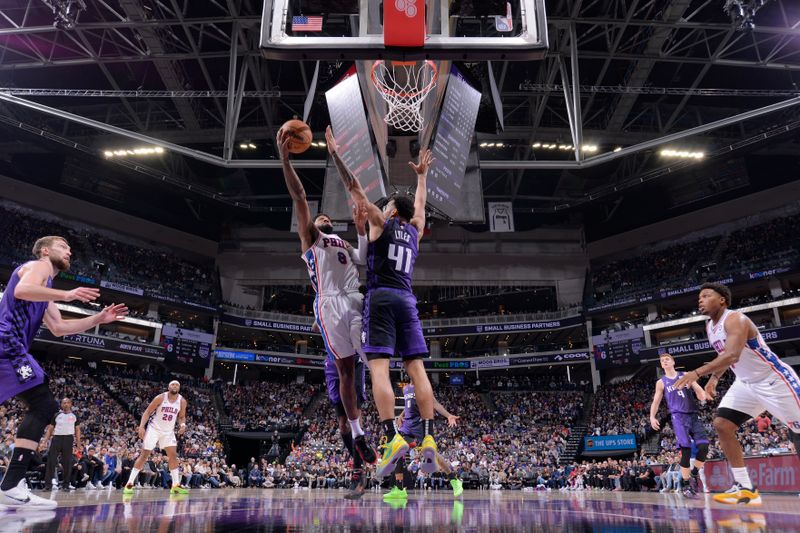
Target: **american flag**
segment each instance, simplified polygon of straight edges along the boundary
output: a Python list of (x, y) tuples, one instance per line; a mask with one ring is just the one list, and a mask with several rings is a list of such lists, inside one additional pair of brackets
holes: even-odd
[(306, 31), (315, 32), (322, 31), (322, 16), (292, 16), (292, 31)]

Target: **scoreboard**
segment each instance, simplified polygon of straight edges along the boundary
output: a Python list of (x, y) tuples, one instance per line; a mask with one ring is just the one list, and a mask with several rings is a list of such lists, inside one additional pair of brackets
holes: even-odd
[(165, 358), (170, 361), (199, 366), (204, 368), (209, 365), (211, 350), (213, 343), (213, 334), (191, 330), (169, 325), (164, 325), (162, 332), (162, 345), (166, 352)]

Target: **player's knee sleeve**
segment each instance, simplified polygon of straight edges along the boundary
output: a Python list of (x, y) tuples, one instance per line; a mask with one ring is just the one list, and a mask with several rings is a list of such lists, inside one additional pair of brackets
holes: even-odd
[(708, 456), (709, 448), (709, 444), (697, 444), (697, 453), (695, 459), (699, 462), (705, 462)]
[(682, 447), (681, 450), (680, 466), (683, 468), (690, 468), (691, 458), (691, 448), (686, 447)]
[(40, 385), (33, 390), (26, 396), (25, 400), (28, 405), (28, 410), (18, 428), (17, 434), (17, 438), (30, 440), (38, 442), (41, 438), (47, 425), (48, 425), (59, 410), (59, 406), (52, 393), (47, 385)]

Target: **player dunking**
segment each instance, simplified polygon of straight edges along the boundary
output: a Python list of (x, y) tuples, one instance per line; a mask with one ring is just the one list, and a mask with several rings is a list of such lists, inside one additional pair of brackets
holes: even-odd
[[(404, 409), (397, 422), (398, 432), (408, 442), (419, 443), (424, 439), (423, 426), (421, 415), (417, 405), (414, 384), (405, 384), (402, 388), (404, 404)], [(439, 468), (448, 478), (455, 497), (459, 497), (463, 492), (463, 484), (454, 471), (450, 462), (437, 452), (436, 459)], [(404, 462), (402, 458), (397, 461), (395, 472), (395, 483), (390, 492), (384, 495), (384, 500), (402, 500), (407, 499), (407, 492), (403, 486), (403, 476)], [(434, 408), (435, 412), (445, 417), (450, 427), (456, 426), (460, 417), (452, 414), (434, 398)]]
[(701, 313), (711, 317), (706, 326), (709, 342), (718, 355), (715, 359), (695, 370), (685, 374), (676, 382), (677, 387), (689, 386), (704, 375), (711, 374), (704, 391), (713, 399), (719, 378), (730, 367), (737, 378), (720, 402), (714, 422), (720, 445), (735, 477), (732, 487), (725, 493), (714, 495), (714, 500), (721, 503), (758, 505), (762, 502), (757, 488), (753, 485), (745, 466), (743, 451), (736, 435), (738, 428), (747, 420), (767, 410), (788, 426), (796, 451), (800, 456), (800, 379), (791, 367), (770, 350), (754, 323), (742, 313), (728, 308), (732, 302), (730, 288), (718, 283), (706, 283), (701, 287), (698, 306)]
[(186, 418), (187, 400), (180, 395), (180, 382), (173, 380), (168, 384), (168, 391), (154, 398), (143, 413), (140, 424), (137, 430), (139, 436), (143, 441), (142, 451), (134, 464), (126, 485), (123, 490), (123, 494), (133, 494), (134, 486), (140, 472), (156, 445), (167, 454), (172, 483), (171, 494), (188, 494), (188, 490), (181, 486), (181, 477), (178, 466), (177, 449), (177, 441), (175, 431), (176, 422), (180, 422), (178, 435), (183, 435), (186, 430)]
[(361, 185), (340, 157), (336, 141), (329, 126), (326, 131), (327, 146), (342, 179), (355, 205), (367, 211), (367, 217), (370, 223), (367, 294), (364, 307), (364, 328), (362, 338), (370, 369), (374, 398), (388, 443), (375, 473), (381, 479), (392, 471), (397, 460), (408, 452), (409, 446), (394, 426), (394, 396), (389, 373), (389, 360), (396, 352), (402, 357), (405, 370), (415, 385), (416, 397), (422, 418), (424, 439), (420, 448), (423, 458), (423, 469), (430, 474), (436, 470), (436, 445), (433, 435), (434, 401), (432, 389), (422, 361), (428, 354), (411, 285), (413, 269), (425, 224), (426, 187), (427, 173), (433, 159), (429, 149), (421, 152), (417, 163), (409, 162), (417, 177), (417, 186), (414, 200), (406, 196), (394, 196), (382, 210), (369, 201)]
[(37, 240), (33, 248), (33, 254), (37, 259), (17, 267), (12, 273), (0, 304), (0, 404), (13, 397), (19, 397), (26, 405), (28, 410), (18, 427), (10, 463), (0, 484), (0, 509), (7, 507), (51, 509), (57, 506), (56, 502), (33, 495), (27, 488), (25, 475), (46, 427), (57, 413), (59, 406), (48, 386), (48, 376), (28, 351), (43, 321), (54, 336), (62, 336), (84, 332), (98, 325), (112, 322), (125, 317), (129, 311), (123, 304), (107, 306), (99, 313), (83, 319), (63, 320), (55, 301), (71, 301), (92, 302), (100, 296), (99, 289), (81, 287), (66, 291), (51, 288), (53, 279), (58, 272), (68, 270), (70, 266), (71, 252), (68, 242), (61, 236), (47, 236)]
[[(667, 406), (671, 416), (672, 424), (677, 443), (681, 450), (680, 464), (682, 481), (681, 489), (684, 496), (691, 498), (696, 495), (696, 488), (692, 486), (691, 477), (697, 478), (701, 475), (704, 463), (708, 454), (709, 443), (706, 431), (697, 413), (697, 403), (689, 391), (676, 387), (675, 383), (685, 374), (674, 369), (675, 362), (672, 356), (665, 353), (660, 356), (660, 363), (666, 374), (657, 381), (653, 399), (650, 410), (650, 423), (653, 429), (657, 431), (661, 429), (660, 424), (656, 417), (662, 398), (666, 397)], [(692, 388), (698, 400), (702, 402), (706, 402), (706, 395), (702, 388), (696, 383), (692, 383)], [(692, 441), (698, 446), (693, 469), (691, 465)]]
[[(353, 457), (358, 454), (363, 461), (374, 463), (377, 459), (375, 452), (367, 442), (360, 424), (361, 411), (356, 395), (356, 361), (362, 353), (361, 340), (363, 297), (359, 291), (358, 269), (356, 264), (365, 264), (368, 244), (366, 234), (366, 214), (360, 210), (354, 210), (353, 215), (360, 245), (357, 250), (344, 240), (334, 234), (330, 218), (322, 213), (312, 220), (304, 188), (290, 161), (288, 146), (291, 138), (280, 130), (277, 139), (286, 184), (294, 205), (304, 260), (315, 292), (314, 312), (329, 358), (333, 360), (337, 371), (339, 390), (338, 396), (349, 424), (340, 426), (342, 439)], [(330, 371), (326, 371), (326, 381), (332, 377)]]

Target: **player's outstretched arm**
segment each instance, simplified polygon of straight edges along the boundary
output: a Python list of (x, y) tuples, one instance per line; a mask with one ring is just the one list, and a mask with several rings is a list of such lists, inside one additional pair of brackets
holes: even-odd
[(353, 218), (358, 236), (358, 248), (355, 249), (351, 248), (351, 257), (354, 263), (358, 265), (366, 265), (367, 260), (369, 239), (366, 232), (367, 210), (361, 206), (357, 204), (353, 206)]
[(107, 306), (100, 312), (92, 316), (80, 319), (63, 319), (57, 305), (52, 301), (46, 308), (44, 318), (44, 322), (52, 334), (59, 337), (83, 332), (92, 329), (97, 325), (104, 324), (123, 319), (128, 315), (128, 308), (123, 304), (114, 304)]
[(59, 301), (68, 302), (78, 300), (82, 302), (90, 302), (96, 300), (100, 295), (99, 289), (83, 287), (79, 287), (69, 291), (54, 289), (46, 287), (46, 282), (52, 273), (52, 269), (47, 263), (40, 261), (31, 261), (18, 270), (19, 280), (14, 290), (14, 297), (21, 300), (36, 302), (50, 302)]
[(303, 252), (309, 249), (314, 243), (318, 237), (320, 231), (314, 226), (304, 187), (289, 158), (289, 154), (288, 145), (291, 139), (284, 130), (279, 130), (276, 141), (276, 145), (282, 162), (284, 179), (289, 193), (293, 201), (294, 208), (298, 224), (298, 234), (300, 238)]
[(349, 193), (354, 204), (367, 211), (367, 218), (371, 226), (375, 228), (383, 228), (383, 217), (380, 209), (371, 202), (369, 200), (363, 188), (357, 178), (353, 174), (341, 158), (338, 145), (329, 125), (326, 129), (326, 142), (327, 148), (337, 168), (341, 180)]
[(417, 176), (417, 187), (415, 193), (415, 214), (409, 222), (416, 227), (418, 231), (418, 239), (421, 240), (424, 230), (426, 218), (425, 212), (425, 208), (427, 201), (427, 176), (429, 168), (433, 161), (432, 153), (430, 149), (426, 149), (420, 152), (417, 163), (409, 161), (409, 166), (413, 169)]
[(451, 413), (441, 404), (440, 404), (436, 398), (434, 398), (434, 408), (435, 412), (445, 417), (448, 421), (448, 425), (451, 427), (455, 427), (460, 417)]
[(663, 397), (664, 388), (662, 380), (657, 380), (653, 400), (651, 404), (650, 411), (650, 424), (653, 429), (657, 431), (661, 430), (660, 424), (656, 417), (660, 405)]

